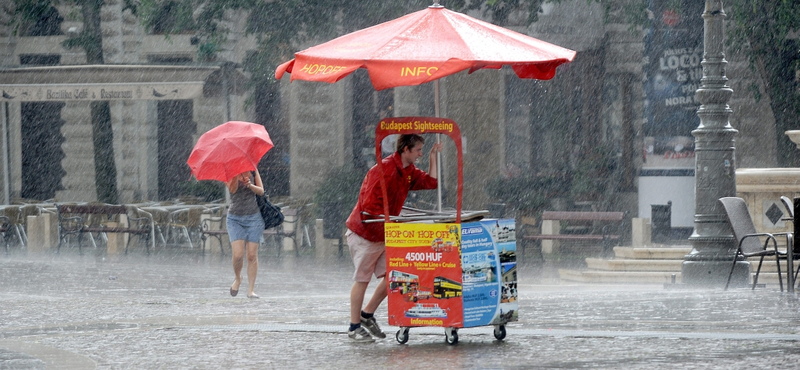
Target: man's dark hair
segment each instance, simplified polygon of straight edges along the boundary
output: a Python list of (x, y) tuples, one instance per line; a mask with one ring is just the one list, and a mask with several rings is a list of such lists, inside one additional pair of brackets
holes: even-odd
[(425, 140), (421, 135), (417, 134), (403, 134), (399, 136), (396, 142), (396, 151), (398, 154), (402, 154), (406, 147), (412, 148), (418, 144), (416, 143), (423, 143), (424, 145)]

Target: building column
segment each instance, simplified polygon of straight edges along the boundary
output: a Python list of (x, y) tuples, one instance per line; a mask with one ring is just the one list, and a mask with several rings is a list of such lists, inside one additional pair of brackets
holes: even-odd
[(300, 81), (294, 81), (289, 85), (287, 76), (284, 88), (290, 91), (281, 95), (290, 97), (287, 117), (290, 122), (290, 138), (291, 142), (290, 153), (290, 192), (292, 197), (300, 199), (311, 198), (321, 182), (330, 170), (353, 162), (352, 141), (352, 78), (346, 78), (334, 84)]

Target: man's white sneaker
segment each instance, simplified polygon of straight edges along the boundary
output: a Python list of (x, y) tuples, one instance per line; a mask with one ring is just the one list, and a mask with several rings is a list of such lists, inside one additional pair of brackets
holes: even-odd
[(360, 327), (356, 329), (348, 332), (348, 337), (352, 340), (358, 342), (373, 342), (374, 340), (368, 331), (364, 327)]

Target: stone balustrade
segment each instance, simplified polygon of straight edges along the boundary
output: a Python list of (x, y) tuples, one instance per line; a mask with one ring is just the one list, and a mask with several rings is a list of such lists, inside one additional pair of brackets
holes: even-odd
[(792, 224), (783, 220), (789, 214), (779, 199), (782, 195), (792, 199), (800, 196), (800, 168), (742, 168), (736, 170), (736, 182), (737, 196), (744, 199), (750, 212), (757, 230), (761, 232), (792, 232)]

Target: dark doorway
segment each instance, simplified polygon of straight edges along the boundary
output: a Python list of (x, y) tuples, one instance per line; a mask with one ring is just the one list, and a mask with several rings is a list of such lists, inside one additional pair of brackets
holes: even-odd
[(61, 133), (61, 128), (64, 122), (61, 118), (61, 110), (66, 103), (60, 102), (36, 102), (34, 103), (21, 103), (21, 181), (21, 197), (28, 199), (43, 200), (54, 198), (57, 190), (62, 190), (62, 178), (66, 173), (63, 168), (61, 162), (65, 156), (61, 147), (64, 139)]
[[(20, 197), (29, 199), (42, 200), (54, 198), (57, 190), (63, 190), (62, 179), (66, 174), (61, 163), (65, 156), (61, 146), (64, 140), (61, 130), (64, 122), (61, 118), (61, 110), (66, 104), (62, 102), (22, 102), (21, 107), (21, 190)], [(60, 56), (53, 54), (25, 54), (20, 56), (21, 65), (51, 66), (60, 64)]]
[(193, 136), (196, 131), (196, 123), (192, 120), (193, 110), (193, 102), (189, 100), (158, 101), (157, 115), (158, 129), (158, 199), (163, 200), (176, 198), (180, 196), (190, 178), (190, 169), (186, 163), (193, 146)]

